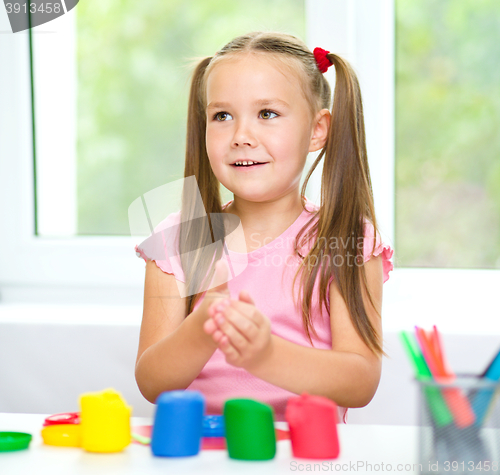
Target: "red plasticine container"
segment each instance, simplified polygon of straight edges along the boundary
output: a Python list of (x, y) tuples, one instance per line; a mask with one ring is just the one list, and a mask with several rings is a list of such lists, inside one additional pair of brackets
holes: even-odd
[(80, 424), (80, 412), (71, 412), (69, 413), (64, 413), (56, 414), (49, 416), (44, 420), (43, 427), (51, 425), (74, 424)]
[(339, 444), (337, 428), (337, 405), (331, 400), (321, 396), (315, 396), (305, 393), (298, 397), (293, 397), (288, 400), (285, 417), (289, 425), (293, 456), (298, 458), (321, 459), (333, 459), (338, 457), (339, 453)]

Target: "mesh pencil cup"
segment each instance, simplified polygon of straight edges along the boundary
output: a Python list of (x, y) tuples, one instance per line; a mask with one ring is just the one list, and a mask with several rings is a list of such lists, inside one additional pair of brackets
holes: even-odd
[(498, 398), (500, 383), (476, 376), (458, 375), (454, 378), (441, 378), (437, 381), (432, 379), (418, 379), (419, 395), (419, 473), (428, 475), (447, 474), (469, 474), (500, 473), (500, 404)]

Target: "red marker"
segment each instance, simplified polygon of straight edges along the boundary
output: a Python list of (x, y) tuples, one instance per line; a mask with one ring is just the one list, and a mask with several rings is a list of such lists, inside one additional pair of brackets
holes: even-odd
[[(455, 374), (445, 368), (442, 356), (443, 354), (441, 346), (441, 356), (437, 355), (430, 340), (423, 329), (416, 326), (415, 329), (418, 342), (433, 377), (438, 383), (452, 383), (455, 379)], [(468, 427), (475, 422), (475, 415), (470, 403), (465, 394), (458, 388), (450, 388), (442, 388), (442, 393), (445, 400), (457, 426), (461, 428)]]

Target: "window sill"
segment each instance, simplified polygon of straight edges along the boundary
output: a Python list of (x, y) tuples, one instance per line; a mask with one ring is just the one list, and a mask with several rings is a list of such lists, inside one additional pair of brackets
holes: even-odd
[(49, 304), (45, 303), (41, 304), (29, 303), (6, 303), (0, 305), (0, 324), (7, 324), (11, 323), (20, 324), (74, 325), (96, 325), (135, 326), (139, 327), (141, 322), (142, 314), (142, 306), (133, 305), (97, 305), (85, 304), (81, 305), (69, 304)]
[(413, 329), (415, 325), (430, 329), (435, 323), (441, 332), (452, 334), (500, 335), (500, 324), (497, 295), (500, 288), (500, 270), (407, 268), (398, 268), (390, 273), (390, 278), (384, 285), (383, 308), (382, 312), (385, 332), (394, 332)]
[[(458, 334), (500, 335), (500, 322), (497, 296), (500, 285), (500, 270), (438, 269), (425, 269), (397, 268), (390, 273), (390, 278), (384, 285), (383, 310), (383, 324), (384, 332), (398, 332), (402, 330), (412, 330), (415, 325), (430, 329), (435, 323), (443, 333)], [(110, 325), (127, 326), (140, 326), (142, 315), (142, 288), (118, 289), (115, 296), (109, 297), (109, 290), (102, 291), (106, 298), (98, 298), (90, 291), (83, 290), (76, 296), (66, 292), (38, 290), (38, 296), (27, 299), (28, 291), (9, 292), (12, 298), (4, 299), (0, 306), (0, 323), (13, 322), (17, 323)]]

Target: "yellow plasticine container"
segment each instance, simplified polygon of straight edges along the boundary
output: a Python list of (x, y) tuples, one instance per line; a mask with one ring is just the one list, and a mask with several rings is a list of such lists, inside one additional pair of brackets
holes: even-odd
[(41, 435), (45, 445), (48, 445), (66, 447), (81, 447), (81, 426), (78, 424), (57, 424), (44, 427), (41, 431)]
[(131, 429), (130, 420), (132, 408), (126, 404), (120, 393), (112, 389), (107, 389), (103, 391), (94, 393), (85, 393), (80, 396), (80, 402), (81, 412), (80, 416), (82, 431), (82, 448), (90, 452), (108, 453), (121, 451), (131, 443)]

